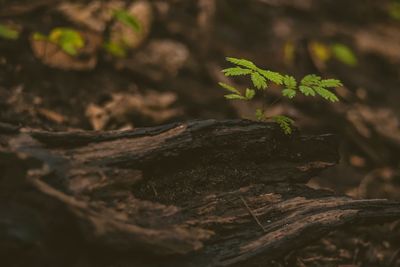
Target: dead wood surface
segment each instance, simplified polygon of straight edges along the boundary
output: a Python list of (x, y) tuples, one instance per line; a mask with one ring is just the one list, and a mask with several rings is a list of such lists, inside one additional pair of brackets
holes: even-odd
[(323, 169), (332, 166), (338, 161), (337, 142), (332, 135), (302, 136), (297, 132), (286, 137), (276, 124), (237, 120), (203, 120), (128, 131), (98, 132), (50, 132), (16, 127), (0, 123), (0, 256), (15, 266), (85, 266), (257, 266), (286, 255), (336, 229), (355, 224), (382, 223), (400, 218), (400, 203), (380, 199), (356, 200), (327, 191), (311, 189), (304, 184)]

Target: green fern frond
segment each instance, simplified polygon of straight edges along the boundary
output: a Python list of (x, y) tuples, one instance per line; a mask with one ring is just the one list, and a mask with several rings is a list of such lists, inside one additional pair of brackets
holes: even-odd
[(316, 94), (315, 92), (311, 87), (303, 85), (300, 85), (299, 88), (300, 92), (301, 92), (306, 96), (315, 96)]
[(249, 69), (245, 69), (240, 67), (232, 67), (234, 68), (229, 68), (222, 70), (225, 76), (234, 76), (247, 75), (252, 73), (253, 71)]
[(258, 72), (268, 80), (274, 82), (276, 84), (281, 85), (283, 82), (283, 76), (280, 74), (276, 72), (260, 69), (258, 69)]
[(229, 62), (233, 63), (233, 64), (248, 68), (249, 69), (257, 71), (257, 66), (252, 62), (248, 60), (244, 59), (240, 59), (231, 57), (227, 57), (226, 60)]
[(300, 83), (302, 84), (300, 85), (308, 86), (319, 85), (321, 80), (321, 77), (314, 74), (310, 74), (303, 77), (303, 78)]
[[(343, 85), (339, 80), (333, 79), (323, 79), (319, 76), (314, 74), (310, 74), (303, 77), (299, 83), (293, 76), (287, 75), (283, 75), (279, 73), (259, 68), (252, 62), (248, 60), (229, 57), (226, 60), (236, 65), (234, 67), (225, 69), (222, 71), (225, 76), (231, 76), (250, 75), (251, 81), (254, 87), (254, 89), (247, 88), (243, 94), (234, 87), (223, 83), (218, 84), (230, 92), (230, 94), (225, 95), (225, 98), (235, 100), (252, 100), (256, 94), (256, 90), (266, 89), (268, 86), (267, 82), (272, 82), (278, 85), (283, 85), (282, 95), (291, 99), (296, 96), (298, 90), (306, 96), (320, 96), (326, 100), (333, 102), (339, 101), (338, 97), (327, 88), (335, 88)], [(255, 116), (258, 120), (272, 119), (280, 126), (285, 134), (291, 134), (294, 121), (288, 117), (280, 115), (270, 118), (266, 116), (263, 109), (256, 109)]]
[(259, 109), (256, 109), (255, 115), (257, 120), (260, 121), (262, 121), (266, 119), (265, 116), (264, 112), (263, 110), (258, 108)]
[(340, 80), (334, 79), (323, 79), (325, 80), (321, 80), (320, 85), (322, 87), (327, 88), (325, 87), (332, 88), (343, 86), (343, 85)]
[(332, 102), (336, 102), (340, 100), (338, 98), (335, 94), (328, 90), (322, 87), (315, 87), (314, 89), (318, 95), (319, 95), (323, 98)]
[(289, 98), (290, 99), (294, 98), (296, 95), (296, 91), (292, 89), (287, 88), (283, 90), (282, 91), (282, 95)]
[(287, 135), (292, 133), (292, 125), (294, 122), (292, 119), (286, 116), (281, 115), (277, 115), (272, 118), (276, 123), (278, 123), (281, 128), (286, 135), (287, 133)]
[(295, 97), (296, 95), (296, 90), (297, 82), (293, 76), (285, 75), (283, 78), (283, 84), (284, 84), (286, 88), (282, 91), (282, 95), (291, 99)]
[(285, 75), (283, 79), (283, 82), (287, 89), (291, 89), (295, 90), (297, 85), (297, 81), (296, 80), (293, 76)]
[(255, 90), (247, 88), (245, 92), (245, 96), (247, 100), (249, 100), (253, 99), (253, 96), (254, 98), (256, 92), (255, 91)]
[(321, 77), (314, 74), (312, 74), (305, 76), (301, 81), (301, 86), (300, 84), (299, 89), (304, 95), (309, 96), (309, 95), (314, 96), (317, 94), (328, 101), (335, 102), (339, 101), (338, 97), (332, 92), (327, 89), (326, 88), (326, 87), (331, 88), (342, 86), (342, 84), (339, 80), (333, 79), (326, 79), (322, 80)]
[(255, 88), (260, 89), (266, 89), (267, 87), (266, 79), (261, 75), (257, 72), (253, 72), (251, 75), (251, 79), (253, 84)]
[(220, 82), (218, 84), (225, 89), (235, 94), (240, 95), (241, 95), (240, 91), (234, 87), (230, 85)]
[(229, 94), (224, 96), (226, 99), (233, 100), (247, 100), (246, 97), (245, 97), (241, 95), (233, 94)]

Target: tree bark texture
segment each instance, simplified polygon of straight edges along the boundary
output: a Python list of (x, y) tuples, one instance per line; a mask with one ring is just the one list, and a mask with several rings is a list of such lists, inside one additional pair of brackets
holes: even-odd
[(11, 266), (104, 266), (258, 266), (271, 260), (277, 259), (320, 238), (333, 230), (353, 224), (381, 223), (400, 219), (400, 203), (379, 199), (357, 200), (328, 191), (308, 188), (305, 183), (322, 170), (338, 162), (337, 141), (333, 135), (302, 136), (296, 131), (287, 137), (275, 123), (263, 123), (241, 120), (202, 120), (127, 131), (95, 132), (53, 132), (22, 128), (0, 123), (0, 258)]

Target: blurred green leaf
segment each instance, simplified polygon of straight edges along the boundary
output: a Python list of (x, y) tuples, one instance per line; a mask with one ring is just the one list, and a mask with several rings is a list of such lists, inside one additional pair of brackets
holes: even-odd
[(127, 10), (115, 10), (114, 13), (114, 17), (119, 21), (129, 27), (134, 31), (138, 32), (142, 29), (141, 28), (139, 21), (133, 16), (126, 11)]
[(323, 62), (327, 62), (331, 57), (331, 51), (329, 47), (325, 44), (317, 41), (312, 41), (309, 46), (312, 53), (314, 55), (321, 61)]
[(400, 2), (393, 2), (391, 3), (390, 3), (389, 7), (388, 12), (391, 18), (395, 19), (396, 20), (400, 20)]
[(126, 55), (127, 53), (125, 48), (119, 44), (114, 42), (105, 42), (103, 46), (106, 51), (112, 55), (118, 57), (122, 58), (126, 57)]
[(62, 50), (68, 54), (73, 56), (77, 55), (78, 51), (77, 50), (85, 46), (84, 40), (79, 32), (73, 29), (67, 28), (54, 28), (51, 32), (48, 37), (49, 41), (54, 43), (58, 45), (62, 48)]
[(3, 24), (0, 24), (0, 38), (12, 40), (14, 40), (18, 39), (19, 35), (19, 31), (18, 31), (7, 26)]
[(32, 35), (33, 40), (38, 41), (48, 41), (48, 37), (45, 35), (38, 32), (34, 32)]
[(331, 45), (332, 52), (335, 58), (345, 64), (351, 66), (355, 66), (359, 63), (358, 62), (357, 58), (351, 49), (347, 46), (343, 44), (338, 43)]

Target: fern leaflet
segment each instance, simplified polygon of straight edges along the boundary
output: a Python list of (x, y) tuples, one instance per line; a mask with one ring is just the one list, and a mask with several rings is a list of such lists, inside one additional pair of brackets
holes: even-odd
[(253, 72), (251, 75), (251, 79), (254, 86), (255, 87), (258, 89), (266, 89), (267, 87), (266, 79), (257, 72)]
[(230, 85), (220, 82), (219, 81), (219, 85), (225, 89), (235, 94), (241, 95), (240, 91), (238, 90), (234, 87)]
[(239, 67), (232, 67), (234, 68), (229, 68), (222, 70), (225, 76), (234, 76), (247, 75), (252, 73), (252, 70), (248, 69), (246, 69)]
[(322, 87), (315, 87), (314, 89), (318, 95), (319, 95), (323, 98), (332, 102), (336, 102), (339, 101), (339, 100), (335, 94), (328, 90)]
[(315, 92), (311, 87), (303, 85), (300, 85), (299, 88), (300, 92), (301, 92), (306, 96), (315, 96), (316, 94)]
[(253, 99), (253, 96), (254, 98), (256, 92), (255, 91), (255, 90), (247, 88), (245, 92), (245, 96), (247, 100), (249, 100)]
[(252, 62), (248, 60), (235, 58), (231, 57), (227, 57), (226, 59), (227, 61), (240, 66), (245, 67), (252, 70), (257, 70), (257, 69), (256, 65)]
[(283, 82), (283, 76), (280, 74), (276, 72), (260, 69), (258, 69), (258, 72), (263, 76), (270, 81), (271, 81), (279, 85), (281, 85)]
[(292, 125), (294, 122), (292, 119), (286, 116), (281, 115), (277, 115), (272, 118), (276, 123), (278, 123), (281, 128), (284, 132), (286, 134), (291, 134), (292, 132)]
[(321, 81), (320, 86), (323, 87), (333, 88), (343, 86), (343, 85), (340, 80), (334, 79), (325, 79)]

